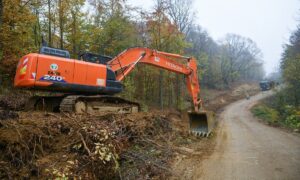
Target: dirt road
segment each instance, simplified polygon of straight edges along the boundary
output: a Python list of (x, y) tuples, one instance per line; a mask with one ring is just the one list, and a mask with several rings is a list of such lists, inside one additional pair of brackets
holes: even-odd
[(269, 93), (259, 94), (253, 97), (249, 100), (240, 100), (226, 107), (224, 111), (221, 115), (221, 121), (219, 125), (219, 131), (216, 140), (216, 145), (214, 148), (214, 152), (204, 160), (194, 173), (191, 178), (196, 179), (220, 180), (227, 179), (231, 180), (238, 179), (300, 179), (300, 137), (276, 128), (270, 127), (259, 122), (254, 118), (249, 111), (249, 108), (259, 100), (271, 94)]

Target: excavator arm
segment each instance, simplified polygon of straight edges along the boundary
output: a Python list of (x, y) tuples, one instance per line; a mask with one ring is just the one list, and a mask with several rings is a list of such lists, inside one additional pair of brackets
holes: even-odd
[[(186, 80), (187, 88), (192, 98), (195, 112), (198, 112), (202, 106), (200, 98), (198, 96), (200, 90), (197, 73), (197, 64), (196, 60), (192, 57), (187, 57), (176, 54), (167, 53), (147, 48), (140, 47), (131, 48), (127, 49), (118, 55), (106, 64), (116, 73), (116, 79), (120, 81), (124, 79), (135, 67), (137, 63), (142, 63), (151, 65), (160, 68), (176, 73), (186, 75)], [(175, 60), (181, 60), (184, 64), (178, 62)]]
[[(211, 132), (214, 126), (214, 122), (213, 113), (208, 111), (203, 111), (201, 99), (198, 96), (200, 89), (197, 74), (197, 64), (196, 60), (192, 57), (186, 57), (181, 55), (163, 52), (147, 48), (140, 47), (136, 47), (127, 49), (118, 55), (106, 64), (114, 71), (116, 75), (116, 79), (119, 81), (123, 80), (135, 67), (137, 63), (142, 63), (147, 64), (170, 71), (177, 73), (182, 74), (186, 76), (186, 82), (188, 91), (192, 98), (194, 109), (188, 113), (189, 119), (190, 128), (190, 132), (196, 135), (204, 136), (208, 136)], [(180, 63), (175, 60), (181, 60)]]

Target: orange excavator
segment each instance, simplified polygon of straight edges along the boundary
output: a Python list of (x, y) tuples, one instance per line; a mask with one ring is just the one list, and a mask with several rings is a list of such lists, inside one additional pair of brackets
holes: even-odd
[[(194, 134), (202, 136), (208, 136), (213, 128), (214, 124), (212, 113), (203, 110), (201, 101), (198, 95), (200, 91), (199, 83), (197, 75), (197, 61), (192, 57), (187, 57), (176, 54), (168, 53), (142, 47), (137, 47), (126, 49), (114, 58), (111, 57), (84, 52), (79, 53), (78, 59), (71, 59), (68, 51), (64, 50), (47, 47), (42, 47), (39, 53), (31, 53), (22, 57), (18, 64), (14, 82), (14, 87), (38, 90), (44, 90), (56, 93), (65, 93), (61, 95), (43, 96), (33, 96), (24, 107), (29, 110), (33, 109), (48, 110), (60, 112), (69, 112), (95, 114), (102, 113), (131, 113), (138, 112), (140, 108), (138, 103), (132, 102), (112, 95), (122, 92), (123, 88), (121, 81), (133, 70), (137, 63), (144, 63), (176, 73), (182, 74), (186, 76), (186, 83), (188, 91), (192, 98), (193, 105), (193, 109), (189, 111), (190, 131)], [(185, 63), (178, 63), (179, 59)]]

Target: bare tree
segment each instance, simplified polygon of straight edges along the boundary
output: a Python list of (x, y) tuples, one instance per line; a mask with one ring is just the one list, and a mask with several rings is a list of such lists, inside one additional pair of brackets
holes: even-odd
[(64, 31), (64, 27), (63, 12), (64, 14), (63, 8), (64, 8), (62, 4), (62, 0), (60, 0), (58, 1), (59, 13), (59, 21), (60, 37), (60, 48), (63, 49), (63, 42), (64, 40), (63, 41)]
[(222, 73), (222, 77), (225, 84), (227, 85), (237, 79), (241, 76), (245, 76), (245, 72), (249, 70), (253, 66), (261, 63), (262, 54), (260, 49), (257, 46), (251, 39), (242, 37), (238, 35), (234, 34), (228, 34), (223, 42), (222, 49), (221, 69)]
[(191, 45), (186, 49), (186, 53), (194, 55), (198, 61), (199, 71), (198, 70), (199, 79), (201, 79), (201, 84), (213, 88), (219, 86), (222, 82), (219, 69), (219, 49), (220, 49), (218, 44), (214, 41), (212, 37), (210, 37), (207, 31), (200, 26), (198, 25), (193, 25), (190, 29), (189, 33), (186, 38), (186, 39)]
[(195, 12), (192, 7), (193, 5), (193, 0), (166, 0), (167, 6), (167, 13), (170, 17), (174, 24), (178, 27), (179, 31), (184, 33), (187, 34), (188, 34), (189, 31), (191, 26), (193, 23), (195, 15)]
[(49, 0), (47, 1), (48, 9), (48, 42), (50, 47), (52, 47), (52, 38), (51, 23), (51, 0)]

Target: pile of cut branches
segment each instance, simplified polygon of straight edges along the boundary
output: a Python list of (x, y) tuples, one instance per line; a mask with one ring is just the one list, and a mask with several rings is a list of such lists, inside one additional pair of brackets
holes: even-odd
[(94, 179), (129, 179), (164, 178), (172, 174), (170, 167), (170, 161), (174, 155), (174, 150), (172, 146), (172, 142), (184, 139), (185, 133), (172, 128), (172, 122), (162, 114), (142, 113), (123, 115), (108, 114), (101, 116), (97, 116), (34, 112), (27, 113), (21, 112), (18, 120), (10, 120), (0, 121), (0, 178), (11, 178), (11, 179), (24, 177), (31, 178), (35, 177), (59, 178), (67, 177), (71, 178)]
[(12, 119), (16, 119), (19, 117), (17, 113), (14, 111), (19, 110), (20, 110), (24, 108), (24, 105), (28, 98), (28, 93), (23, 93), (18, 91), (14, 91), (14, 93), (10, 93), (5, 95), (0, 96), (0, 120)]

